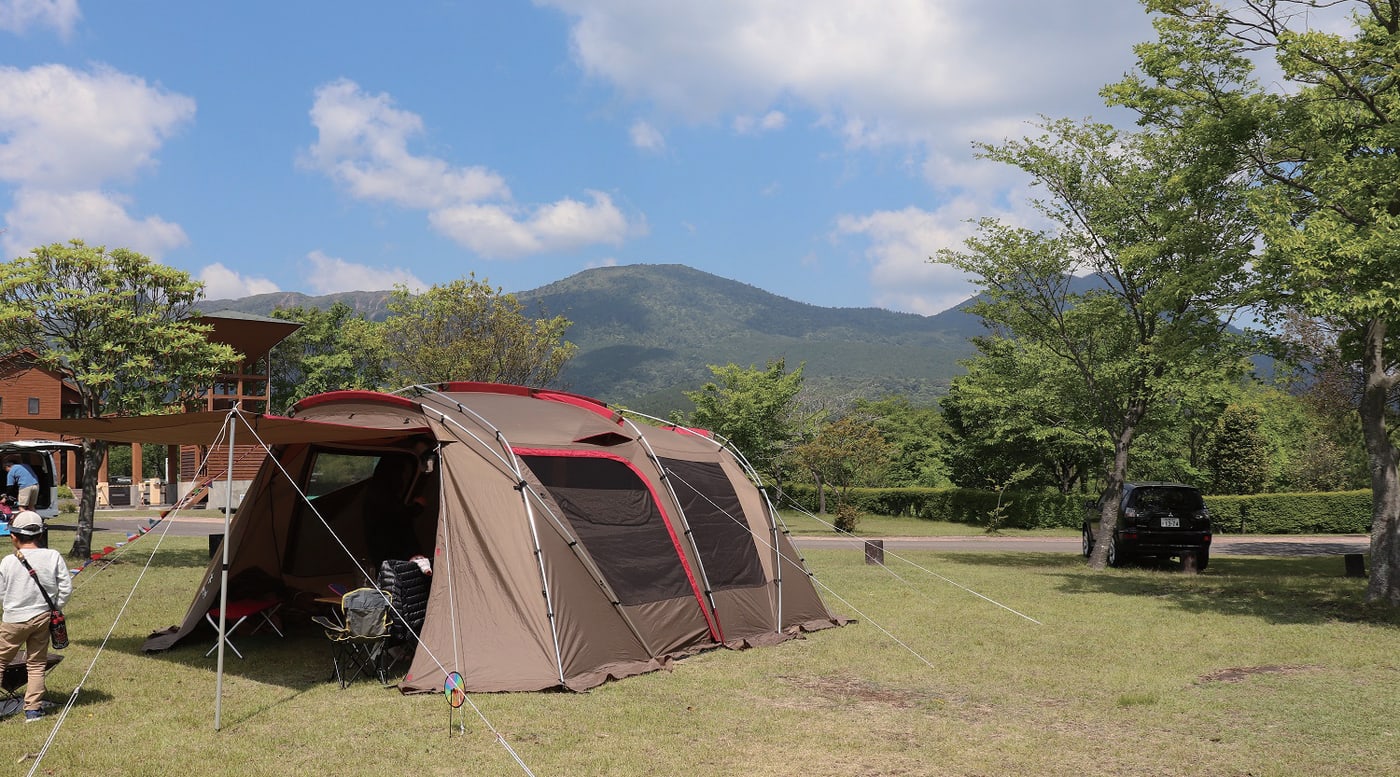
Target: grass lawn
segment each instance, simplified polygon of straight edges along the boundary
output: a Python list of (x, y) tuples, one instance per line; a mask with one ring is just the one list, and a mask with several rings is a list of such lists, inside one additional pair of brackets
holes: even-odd
[[(1070, 554), (906, 553), (924, 569), (893, 560), (893, 572), (864, 564), (859, 550), (812, 550), (805, 552), (834, 609), (861, 622), (767, 649), (714, 651), (679, 662), (674, 670), (609, 683), (587, 693), (482, 694), (469, 697), (535, 775), (1036, 775), (1348, 775), (1393, 773), (1400, 722), (1400, 617), (1361, 605), (1363, 581), (1341, 577), (1336, 560), (1217, 557), (1199, 577), (1150, 568), (1090, 572)], [(364, 681), (343, 691), (329, 681), (329, 656), (318, 631), (290, 622), (288, 639), (259, 635), (235, 640), (247, 659), (227, 658), (222, 731), (213, 731), (214, 659), (203, 657), (212, 635), (158, 656), (139, 653), (147, 633), (180, 620), (208, 560), (205, 538), (166, 539), (133, 595), (129, 595), (159, 537), (148, 534), (107, 567), (93, 565), (77, 577), (69, 617), (72, 646), (49, 680), (49, 698), (61, 704), (93, 665), (39, 772), (54, 775), (526, 775), (469, 708), (466, 735), (448, 737), (449, 707), (441, 695), (405, 696)], [(57, 716), (39, 726), (6, 719), (0, 763), (40, 750)], [(926, 568), (1042, 621), (1037, 626), (929, 575)], [(52, 544), (65, 549), (69, 540), (60, 532)], [(112, 637), (91, 665), (109, 627)]]

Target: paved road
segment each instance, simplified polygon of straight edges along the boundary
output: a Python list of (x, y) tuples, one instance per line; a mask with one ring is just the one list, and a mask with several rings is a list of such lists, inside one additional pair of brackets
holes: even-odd
[[(1314, 536), (1288, 535), (1215, 535), (1212, 544), (1212, 555), (1254, 555), (1279, 556), (1336, 555), (1368, 552), (1370, 539), (1365, 535), (1336, 535)], [(952, 552), (1028, 552), (1081, 553), (1080, 538), (959, 536), (955, 537), (906, 537), (884, 538), (886, 549), (913, 549)], [(800, 547), (838, 547), (859, 548), (864, 539), (802, 536), (794, 539)]]
[[(1212, 545), (1212, 555), (1254, 555), (1277, 556), (1334, 555), (1368, 552), (1370, 539), (1364, 535), (1299, 536), (1295, 535), (1216, 535)], [(997, 537), (976, 535), (945, 537), (884, 537), (886, 549), (913, 549), (952, 552), (1021, 552), (1080, 553), (1080, 539), (1072, 537)], [(216, 510), (200, 510), (197, 515), (183, 515), (172, 519), (168, 531), (171, 536), (202, 536), (223, 531), (222, 513)], [(795, 537), (796, 544), (805, 548), (860, 548), (865, 539), (818, 536)], [(100, 511), (95, 520), (96, 529), (129, 533), (149, 524), (146, 518), (104, 517)], [(57, 523), (50, 526), (61, 529), (73, 527)]]

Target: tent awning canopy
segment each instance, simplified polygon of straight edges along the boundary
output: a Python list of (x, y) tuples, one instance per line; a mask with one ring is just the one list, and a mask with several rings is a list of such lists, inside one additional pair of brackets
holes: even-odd
[[(23, 428), (60, 434), (69, 437), (126, 443), (195, 445), (211, 445), (220, 437), (230, 419), (230, 412), (207, 411), (181, 414), (72, 419), (5, 418), (0, 421)], [(391, 429), (375, 426), (360, 426), (298, 419), (268, 415), (233, 413), (237, 426), (235, 433), (240, 441), (259, 440), (266, 444), (359, 441), (430, 432), (426, 426), (407, 426)]]

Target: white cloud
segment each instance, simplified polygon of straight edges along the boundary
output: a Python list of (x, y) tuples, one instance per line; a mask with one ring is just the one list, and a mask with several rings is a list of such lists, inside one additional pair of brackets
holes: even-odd
[(408, 269), (401, 267), (384, 268), (352, 263), (316, 250), (308, 254), (307, 258), (311, 268), (306, 278), (306, 283), (312, 294), (320, 295), (351, 291), (376, 291), (390, 289), (397, 285), (403, 285), (416, 292), (426, 289), (428, 285), (419, 279)]
[(28, 187), (56, 190), (94, 188), (110, 180), (127, 178), (155, 164), (154, 155), (161, 145), (195, 116), (195, 103), (191, 98), (166, 92), (135, 77), (100, 66), (89, 74), (58, 65), (44, 65), (25, 70), (0, 66), (0, 179)]
[(654, 3), (643, 0), (537, 0), (570, 15), (573, 57), (586, 72), (610, 83), (629, 96), (698, 122), (728, 115), (757, 115), (780, 102), (830, 116), (830, 124), (854, 143), (921, 142), (931, 137), (946, 137), (970, 121), (1012, 112), (1019, 116), (1076, 106), (1098, 107), (1097, 88), (1130, 67), (1132, 54), (1120, 41), (1150, 39), (1149, 19), (1137, 4), (1113, 0), (1086, 0), (1068, 14), (1059, 4), (1022, 0), (888, 0), (856, 3), (845, 0), (723, 0), (699, 4)]
[(508, 257), (572, 249), (593, 244), (620, 244), (629, 230), (628, 222), (606, 193), (590, 191), (591, 204), (569, 199), (538, 207), (522, 218), (517, 218), (514, 209), (496, 205), (467, 205), (435, 211), (428, 216), (435, 229), (483, 256)]
[(141, 79), (103, 67), (85, 73), (55, 64), (23, 70), (0, 66), (0, 181), (14, 184), (12, 207), (5, 215), (4, 250), (12, 255), (49, 243), (81, 238), (90, 243), (124, 246), (155, 257), (189, 242), (180, 226), (155, 216), (143, 218), (129, 214), (130, 200), (108, 187), (155, 165), (155, 154), (169, 137), (194, 117), (194, 100), (153, 87)]
[(787, 117), (782, 111), (772, 110), (759, 117), (747, 115), (736, 116), (733, 120), (731, 125), (734, 131), (739, 134), (756, 134), (780, 130), (787, 125)]
[(896, 211), (882, 211), (860, 216), (843, 216), (838, 219), (836, 229), (838, 235), (863, 237), (870, 243), (864, 254), (871, 265), (870, 276), (876, 295), (875, 303), (885, 308), (928, 314), (940, 312), (967, 299), (976, 293), (975, 286), (963, 272), (946, 265), (928, 262), (941, 249), (960, 249), (975, 227), (968, 221), (982, 214), (982, 206), (970, 199), (963, 199), (935, 212), (911, 207)]
[(637, 148), (652, 152), (659, 152), (665, 149), (665, 139), (661, 132), (648, 122), (639, 120), (633, 123), (629, 131), (632, 144)]
[(62, 37), (67, 38), (71, 33), (73, 28), (82, 16), (76, 0), (0, 0), (0, 30), (22, 35), (32, 26), (54, 28)]
[(585, 268), (590, 269), (602, 267), (613, 267), (618, 266), (619, 262), (614, 256), (600, 260), (587, 262)]
[(24, 254), (38, 246), (80, 238), (90, 244), (129, 248), (158, 260), (169, 251), (187, 244), (188, 238), (180, 226), (155, 217), (136, 219), (127, 213), (125, 197), (98, 191), (55, 192), (21, 189), (15, 194), (12, 208), (3, 216), (7, 227), (3, 235), (3, 246), (7, 258)]
[(515, 204), (502, 176), (483, 167), (454, 167), (442, 159), (412, 154), (407, 142), (423, 132), (420, 116), (395, 108), (389, 94), (368, 95), (353, 81), (342, 79), (318, 88), (310, 116), (318, 131), (318, 139), (301, 160), (304, 165), (325, 174), (342, 185), (352, 197), (427, 211), (429, 224), (450, 239), (486, 257), (513, 257), (598, 243), (617, 244), (630, 232), (628, 222), (606, 194), (590, 191), (591, 206), (568, 197), (553, 203), (523, 207)]
[(422, 134), (422, 119), (415, 114), (396, 109), (387, 94), (367, 95), (353, 82), (342, 79), (317, 88), (310, 118), (318, 131), (318, 140), (311, 148), (306, 163), (346, 186), (353, 197), (370, 200), (382, 200), (412, 208), (428, 209), (510, 195), (502, 177), (482, 167), (453, 168), (443, 160), (411, 154), (406, 147), (410, 138)]
[(206, 299), (235, 299), (249, 296), (281, 291), (277, 284), (265, 278), (246, 277), (220, 263), (205, 266), (196, 276), (204, 285)]

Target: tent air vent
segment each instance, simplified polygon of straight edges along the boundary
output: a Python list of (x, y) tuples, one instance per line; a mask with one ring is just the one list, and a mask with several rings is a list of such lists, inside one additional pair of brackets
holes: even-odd
[(577, 439), (573, 441), (579, 443), (583, 443), (601, 446), (614, 446), (632, 441), (630, 437), (614, 432), (605, 432)]

